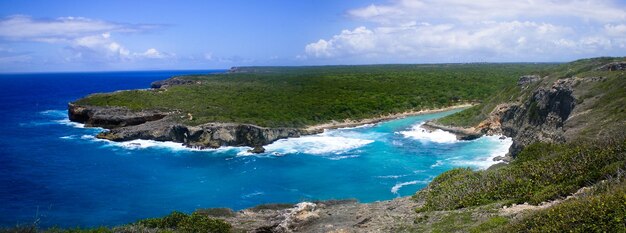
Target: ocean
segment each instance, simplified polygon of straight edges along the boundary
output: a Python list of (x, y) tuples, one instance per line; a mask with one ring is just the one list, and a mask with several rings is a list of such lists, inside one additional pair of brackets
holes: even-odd
[(204, 71), (165, 71), (86, 73), (12, 74), (0, 75), (0, 171), (0, 226), (37, 223), (40, 227), (77, 227), (110, 226), (128, 223), (144, 218), (164, 216), (174, 210), (190, 213), (198, 208), (227, 207), (237, 210), (265, 203), (291, 203), (304, 201), (353, 198), (363, 202), (373, 202), (411, 195), (428, 184), (438, 174), (456, 167), (486, 168), (493, 164), (492, 158), (506, 153), (512, 139), (500, 139), (496, 136), (483, 137), (472, 141), (457, 141), (453, 135), (442, 131), (426, 132), (418, 127), (424, 121), (451, 114), (459, 110), (410, 117), (352, 128), (329, 130), (321, 134), (282, 140), (266, 146), (266, 153), (258, 155), (247, 153), (248, 148), (232, 147), (209, 150), (188, 149), (177, 143), (139, 140), (119, 143), (100, 140), (93, 137), (103, 129), (89, 128), (69, 121), (67, 117), (67, 103), (92, 93), (120, 90), (149, 88), (150, 82), (168, 78), (174, 75), (221, 72), (225, 70), (208, 70)]

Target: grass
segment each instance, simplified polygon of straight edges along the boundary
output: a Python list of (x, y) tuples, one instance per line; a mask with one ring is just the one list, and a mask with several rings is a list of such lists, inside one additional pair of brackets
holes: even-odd
[(185, 76), (180, 78), (198, 81), (203, 84), (170, 87), (166, 90), (136, 90), (92, 95), (76, 101), (79, 105), (124, 106), (134, 110), (147, 109), (158, 109), (179, 110), (182, 115), (193, 114), (193, 120), (180, 120), (188, 124), (195, 125), (210, 122), (225, 122), (248, 123), (271, 127), (300, 127), (338, 120), (371, 118), (386, 114), (415, 110), (439, 108), (467, 102), (483, 101), (501, 89), (513, 86), (519, 76), (555, 66), (552, 64), (444, 64), (440, 65), (391, 65), (300, 67), (258, 67), (242, 68), (246, 72), (223, 74)]

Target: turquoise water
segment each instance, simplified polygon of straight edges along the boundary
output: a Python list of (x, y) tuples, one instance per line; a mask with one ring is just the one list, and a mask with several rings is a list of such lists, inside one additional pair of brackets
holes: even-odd
[[(44, 85), (45, 92), (11, 92), (0, 95), (3, 111), (1, 129), (14, 134), (0, 134), (0, 204), (0, 224), (5, 226), (36, 221), (43, 226), (90, 226), (124, 224), (141, 218), (161, 216), (175, 210), (190, 212), (198, 208), (221, 207), (240, 209), (264, 203), (279, 203), (315, 200), (355, 198), (365, 203), (410, 195), (422, 188), (437, 175), (454, 167), (486, 168), (492, 164), (492, 157), (506, 153), (511, 139), (501, 140), (496, 137), (485, 137), (472, 141), (457, 141), (453, 135), (440, 131), (427, 134), (418, 127), (421, 122), (450, 114), (459, 110), (411, 117), (361, 127), (333, 130), (317, 135), (281, 140), (267, 146), (267, 154), (253, 155), (246, 152), (249, 148), (223, 148), (215, 150), (192, 150), (175, 143), (136, 140), (131, 142), (115, 143), (93, 138), (102, 129), (84, 128), (67, 120), (65, 104), (69, 101), (92, 92), (148, 87), (149, 82), (166, 77), (172, 73), (117, 73), (104, 77), (93, 74), (101, 83), (110, 84), (96, 86), (82, 76), (62, 75), (47, 77), (3, 77), (0, 81), (26, 82)], [(46, 83), (52, 77), (73, 81), (74, 89), (70, 90), (63, 85)]]

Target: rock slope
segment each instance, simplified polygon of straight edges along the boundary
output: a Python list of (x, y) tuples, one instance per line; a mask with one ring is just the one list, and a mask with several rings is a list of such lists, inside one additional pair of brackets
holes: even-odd
[[(626, 127), (626, 122), (614, 122), (606, 129), (592, 126), (610, 120), (610, 114), (601, 112), (598, 106), (602, 106), (600, 100), (606, 93), (598, 92), (592, 93), (594, 88), (606, 81), (611, 81), (608, 77), (588, 76), (573, 76), (565, 78), (555, 79), (548, 76), (541, 78), (537, 75), (526, 75), (519, 78), (518, 85), (523, 94), (512, 101), (499, 103), (483, 121), (476, 126), (471, 128), (453, 127), (438, 124), (434, 122), (428, 122), (423, 126), (427, 129), (440, 129), (457, 134), (458, 139), (472, 139), (484, 135), (504, 135), (512, 138), (513, 142), (508, 154), (508, 159), (514, 157), (526, 146), (536, 142), (561, 143), (581, 139), (581, 132), (588, 131), (592, 128), (600, 133), (610, 131), (620, 131), (614, 127)], [(623, 79), (626, 62), (613, 62), (595, 68), (596, 71), (615, 72), (623, 72), (617, 75), (611, 75), (610, 79)]]

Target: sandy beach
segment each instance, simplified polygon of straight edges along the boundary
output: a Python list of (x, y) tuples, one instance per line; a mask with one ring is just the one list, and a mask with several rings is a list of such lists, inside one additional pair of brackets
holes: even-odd
[(322, 131), (326, 129), (333, 129), (349, 127), (354, 127), (367, 124), (372, 124), (384, 121), (424, 114), (434, 113), (452, 110), (462, 108), (466, 108), (476, 105), (472, 103), (465, 103), (463, 104), (455, 105), (443, 108), (433, 109), (427, 109), (416, 111), (409, 111), (405, 112), (379, 116), (379, 117), (356, 120), (347, 119), (341, 122), (337, 121), (328, 122), (328, 123), (313, 125), (303, 129), (310, 132), (318, 132)]

